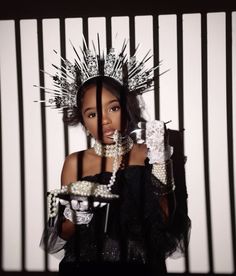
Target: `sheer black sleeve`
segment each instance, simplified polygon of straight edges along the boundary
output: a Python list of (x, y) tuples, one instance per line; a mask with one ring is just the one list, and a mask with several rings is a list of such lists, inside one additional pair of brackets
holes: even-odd
[(175, 190), (168, 195), (165, 196), (168, 202), (169, 212), (169, 218), (166, 220), (160, 201), (160, 196), (158, 196), (156, 179), (151, 173), (151, 165), (147, 163), (146, 184), (145, 216), (147, 231), (149, 234), (148, 240), (152, 251), (158, 251), (159, 255), (161, 251), (166, 257), (170, 256), (175, 257), (181, 256), (184, 254), (188, 244), (190, 234), (191, 222), (188, 216), (187, 197), (188, 199), (185, 177), (185, 171), (184, 167), (186, 159), (183, 154), (182, 139), (182, 134), (177, 131), (170, 131), (170, 145), (174, 147), (174, 152), (172, 156), (173, 166), (173, 171), (175, 186)]

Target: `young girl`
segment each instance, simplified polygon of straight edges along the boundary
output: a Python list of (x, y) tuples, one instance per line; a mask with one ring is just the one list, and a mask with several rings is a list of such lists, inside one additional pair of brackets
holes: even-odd
[[(124, 272), (139, 275), (164, 275), (166, 271), (165, 258), (178, 250), (183, 252), (187, 237), (189, 226), (186, 203), (187, 196), (185, 187), (184, 168), (184, 157), (176, 150), (175, 145), (169, 146), (169, 141), (176, 145), (177, 140), (173, 140), (174, 132), (166, 129), (165, 125), (162, 121), (144, 122), (139, 102), (138, 95), (150, 86), (152, 79), (147, 77), (142, 84), (130, 85), (131, 79), (126, 62), (120, 63), (121, 72), (118, 67), (114, 72), (120, 72), (122, 78), (107, 73), (107, 69), (110, 64), (102, 58), (94, 56), (92, 65), (88, 61), (92, 53), (87, 51), (87, 66), (97, 70), (81, 81), (83, 73), (82, 65), (77, 66), (74, 105), (68, 109), (64, 116), (64, 121), (69, 124), (81, 123), (84, 127), (87, 134), (95, 140), (93, 147), (86, 150), (70, 154), (65, 160), (61, 176), (62, 187), (60, 191), (50, 193), (49, 202), (58, 202), (56, 198), (60, 198), (58, 214), (50, 214), (54, 219), (54, 225), (48, 228), (43, 240), (49, 253), (55, 253), (63, 248), (66, 252), (59, 266), (59, 275), (91, 275), (95, 273), (119, 275)], [(131, 65), (130, 70), (136, 71), (136, 76), (142, 76), (142, 71), (136, 70)], [(55, 103), (62, 105), (56, 96)], [(134, 143), (142, 139), (146, 143)]]

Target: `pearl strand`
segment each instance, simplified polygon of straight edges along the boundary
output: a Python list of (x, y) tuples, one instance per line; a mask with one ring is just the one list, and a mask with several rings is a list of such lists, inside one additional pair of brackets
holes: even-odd
[[(115, 143), (116, 144), (111, 146), (113, 146), (112, 153), (112, 155), (114, 158), (112, 166), (112, 175), (107, 185), (100, 185), (97, 190), (97, 193), (101, 193), (101, 194), (106, 196), (109, 195), (109, 197), (112, 197), (111, 188), (114, 184), (116, 179), (116, 174), (120, 165), (119, 163), (118, 165), (118, 160), (119, 152), (121, 137), (117, 130), (116, 129), (113, 135), (113, 139)], [(101, 149), (102, 150), (98, 153), (103, 152), (102, 147)], [(96, 150), (95, 151), (97, 154)], [(114, 196), (116, 196), (115, 194)], [(106, 151), (105, 152), (106, 154)]]
[(118, 162), (118, 155), (117, 153), (114, 157), (113, 163), (112, 166), (112, 175), (109, 181), (109, 184), (107, 186), (108, 190), (111, 191), (111, 187), (114, 185), (116, 178), (116, 174), (119, 168), (120, 164)]
[(57, 189), (50, 191), (50, 192), (47, 197), (48, 201), (48, 210), (49, 218), (55, 217), (56, 216), (58, 212), (58, 208), (59, 198), (57, 197), (59, 193), (65, 193), (63, 192), (67, 191), (67, 186), (63, 186), (62, 189)]

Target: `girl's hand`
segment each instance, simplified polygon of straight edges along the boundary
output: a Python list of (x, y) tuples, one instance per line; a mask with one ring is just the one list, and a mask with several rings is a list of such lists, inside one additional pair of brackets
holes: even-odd
[[(63, 214), (65, 218), (66, 218), (75, 224), (79, 225), (83, 224), (87, 224), (92, 220), (93, 214), (90, 210), (88, 199), (85, 197), (81, 197), (77, 200), (73, 199), (69, 201), (62, 199), (59, 200), (61, 205), (64, 205), (65, 207)], [(102, 207), (106, 205), (107, 203), (95, 201), (92, 204), (94, 209), (95, 208)]]
[(169, 159), (170, 159), (171, 155), (172, 155), (173, 151), (172, 147), (168, 145), (168, 131), (164, 122), (157, 120), (153, 120), (155, 121), (143, 122), (139, 122), (138, 125), (139, 129), (145, 133), (143, 136), (144, 136), (144, 143), (147, 145), (148, 151), (147, 157), (149, 158), (149, 162), (150, 164), (157, 163), (162, 163)]

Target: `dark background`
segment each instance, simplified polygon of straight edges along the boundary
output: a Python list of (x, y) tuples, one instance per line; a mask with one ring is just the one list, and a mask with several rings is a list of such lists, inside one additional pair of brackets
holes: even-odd
[(0, 5), (0, 19), (42, 18), (63, 17), (90, 16), (104, 16), (111, 15), (109, 16), (122, 15), (146, 15), (151, 14), (154, 12), (160, 14), (182, 13), (186, 13), (228, 11), (236, 9), (236, 0), (165, 0), (112, 0), (92, 0), (88, 1), (78, 0), (63, 0), (59, 1), (53, 0), (30, 0), (23, 0), (19, 1), (15, 0), (3, 0)]

